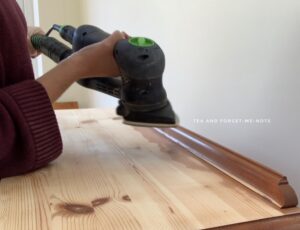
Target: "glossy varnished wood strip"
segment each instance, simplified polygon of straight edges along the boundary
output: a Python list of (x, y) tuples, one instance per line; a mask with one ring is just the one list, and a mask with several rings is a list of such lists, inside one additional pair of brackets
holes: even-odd
[(265, 196), (281, 208), (296, 207), (298, 203), (297, 197), (292, 187), (290, 186), (286, 177), (262, 165), (220, 145), (207, 139), (184, 128), (180, 127), (179, 128), (163, 129), (154, 129), (158, 132), (186, 149), (198, 157), (208, 162), (238, 180), (245, 185)]
[(210, 228), (207, 230), (254, 230), (252, 229), (259, 230), (299, 230), (300, 228), (300, 214), (298, 213), (296, 214), (287, 215), (283, 216), (274, 218), (270, 218), (258, 220), (230, 225), (217, 227), (215, 228)]

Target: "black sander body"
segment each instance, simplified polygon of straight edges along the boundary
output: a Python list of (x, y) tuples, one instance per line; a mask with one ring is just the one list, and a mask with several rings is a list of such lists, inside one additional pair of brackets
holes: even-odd
[[(142, 37), (135, 37), (127, 39), (121, 40), (114, 46), (114, 57), (121, 71), (121, 76), (116, 78), (106, 77), (96, 77), (79, 80), (78, 83), (82, 86), (110, 95), (119, 99), (119, 105), (116, 110), (117, 114), (123, 117), (125, 124), (141, 126), (158, 127), (173, 127), (177, 125), (177, 118), (168, 99), (163, 84), (163, 74), (165, 67), (165, 56), (161, 48), (153, 40)], [(55, 62), (58, 63), (84, 47), (95, 43), (100, 42), (109, 36), (109, 34), (94, 26), (89, 25), (85, 25), (78, 27), (54, 25), (50, 31), (45, 35), (34, 35), (31, 39), (33, 46)], [(52, 30), (58, 31), (61, 37), (72, 45), (72, 49), (49, 35)]]

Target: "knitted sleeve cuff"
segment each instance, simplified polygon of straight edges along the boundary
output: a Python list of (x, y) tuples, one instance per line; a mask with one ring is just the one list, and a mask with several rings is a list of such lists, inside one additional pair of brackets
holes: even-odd
[(14, 85), (10, 87), (5, 88), (6, 93), (10, 95), (16, 103), (23, 114), (24, 118), (27, 123), (31, 133), (33, 142), (35, 147), (35, 160), (32, 170), (42, 167), (58, 157), (62, 151), (62, 142), (60, 133), (55, 114), (48, 96), (47, 93), (41, 84), (34, 80), (29, 80)]

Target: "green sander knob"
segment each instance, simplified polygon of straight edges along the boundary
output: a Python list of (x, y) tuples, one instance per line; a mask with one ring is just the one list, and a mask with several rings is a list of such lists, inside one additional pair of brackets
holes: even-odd
[(128, 40), (130, 44), (135, 45), (133, 46), (144, 47), (150, 47), (155, 45), (155, 42), (152, 40), (148, 38), (142, 37), (134, 37), (132, 38), (131, 38)]
[(165, 106), (168, 103), (165, 90), (162, 83), (162, 77), (165, 66), (165, 57), (161, 48), (153, 40), (146, 38), (137, 37), (135, 38), (131, 38), (127, 40), (122, 40), (117, 43), (114, 50), (114, 56), (117, 63), (121, 70), (123, 82), (123, 85), (121, 91), (121, 101), (132, 111), (146, 111), (158, 109)]

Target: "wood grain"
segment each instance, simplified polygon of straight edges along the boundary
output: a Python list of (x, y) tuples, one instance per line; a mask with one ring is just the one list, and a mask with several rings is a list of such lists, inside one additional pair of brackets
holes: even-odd
[(250, 188), (269, 199), (281, 208), (296, 207), (298, 203), (298, 200), (296, 194), (293, 189), (289, 184), (287, 178), (279, 173), (261, 164), (243, 156), (210, 140), (205, 138), (182, 127), (177, 128), (165, 129), (156, 129), (156, 131), (178, 144), (199, 158), (211, 164)]
[[(204, 229), (270, 218), (276, 218), (295, 213), (300, 213), (300, 209), (280, 209), (264, 198), (209, 164), (197, 158), (184, 148), (165, 138), (149, 127), (139, 130), (122, 124), (121, 120), (110, 111), (93, 110), (78, 110), (56, 111), (62, 134), (64, 145), (64, 151), (61, 157), (44, 169), (23, 176), (5, 179), (0, 182), (0, 229), (11, 230), (43, 230), (50, 229), (61, 230), (136, 229)], [(149, 134), (153, 139), (148, 139)]]

